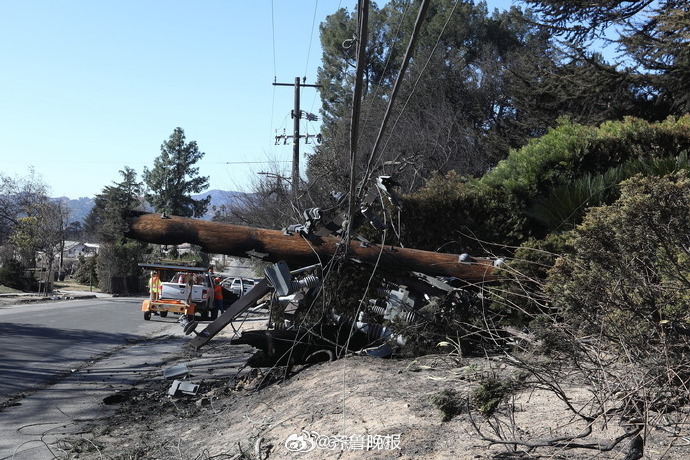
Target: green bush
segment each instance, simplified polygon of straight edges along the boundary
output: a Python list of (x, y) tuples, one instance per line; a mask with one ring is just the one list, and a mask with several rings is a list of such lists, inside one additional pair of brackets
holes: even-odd
[(482, 415), (489, 417), (496, 411), (503, 400), (508, 396), (514, 393), (518, 388), (517, 382), (511, 379), (502, 379), (494, 377), (487, 377), (480, 382), (480, 386), (472, 393), (471, 399), (474, 404)]
[(514, 256), (497, 270), (498, 284), (489, 288), (492, 311), (503, 311), (507, 321), (518, 326), (528, 325), (535, 318), (541, 315), (553, 315), (555, 311), (549, 296), (544, 290), (544, 281), (555, 262), (562, 254), (573, 251), (569, 245), (567, 236), (563, 234), (551, 234), (542, 240), (532, 239), (528, 240), (515, 250)]
[(444, 176), (436, 176), (422, 189), (404, 198), (403, 239), (406, 245), (423, 249), (457, 253), (465, 252), (478, 253), (491, 252), (490, 245), (518, 246), (530, 238), (542, 239), (550, 233), (569, 230), (579, 223), (589, 207), (613, 202), (619, 197), (618, 183), (638, 173), (651, 174), (666, 174), (679, 168), (687, 168), (690, 149), (690, 115), (679, 118), (670, 118), (657, 124), (633, 118), (607, 122), (598, 127), (588, 127), (561, 120), (560, 125), (509, 156), (480, 179), (461, 177), (452, 172)]
[(628, 117), (621, 121), (612, 121), (604, 123), (597, 128), (579, 125), (560, 119), (560, 124), (545, 135), (532, 141), (520, 150), (514, 151), (481, 179), (484, 185), (504, 188), (511, 193), (528, 199), (545, 194), (554, 187), (570, 183), (588, 174), (599, 174), (632, 160), (650, 160), (656, 158), (675, 157), (690, 150), (690, 114), (680, 118), (670, 118), (660, 123), (652, 123), (636, 118)]
[(441, 413), (443, 423), (444, 422), (448, 422), (454, 417), (468, 411), (468, 406), (467, 401), (458, 394), (455, 390), (447, 388), (431, 396), (431, 402), (438, 408)]
[(621, 196), (614, 204), (590, 209), (582, 224), (574, 230), (572, 241), (574, 253), (558, 259), (548, 275), (546, 289), (555, 305), (573, 327), (584, 333), (602, 334), (635, 356), (645, 357), (655, 353), (666, 357), (687, 352), (690, 329), (690, 312), (687, 307), (690, 301), (690, 233), (687, 224), (690, 220), (690, 179), (685, 171), (661, 177), (646, 177), (638, 176), (621, 183)]
[(98, 286), (98, 280), (96, 268), (97, 264), (98, 256), (91, 257), (87, 258), (81, 255), (78, 258), (79, 263), (76, 271), (74, 277), (77, 282), (83, 285)]
[(533, 199), (527, 213), (533, 219), (552, 231), (563, 231), (571, 229), (580, 222), (588, 208), (612, 203), (620, 196), (618, 183), (637, 174), (652, 175), (664, 175), (683, 169), (689, 169), (690, 165), (687, 151), (683, 151), (677, 156), (629, 160), (600, 174), (589, 173), (568, 184), (558, 186), (551, 189), (547, 194)]
[(25, 275), (25, 270), (19, 261), (11, 259), (3, 262), (2, 266), (0, 266), (0, 284), (13, 289), (28, 291), (32, 289), (33, 279)]
[(484, 185), (494, 188), (502, 188), (513, 194), (527, 198), (547, 189), (552, 185), (558, 183), (571, 182), (577, 175), (578, 159), (583, 157), (596, 138), (596, 128), (571, 123), (566, 119), (560, 119), (557, 127), (552, 129), (545, 135), (539, 138), (531, 140), (526, 146), (517, 151), (514, 151), (480, 180)]
[(146, 283), (144, 273), (138, 265), (146, 253), (147, 244), (128, 239), (113, 243), (101, 243), (96, 269), (99, 287), (101, 291), (114, 294), (128, 294), (145, 292)]
[(451, 253), (459, 253), (466, 252), (477, 255), (493, 252), (492, 245), (518, 244), (529, 236), (525, 232), (525, 217), (523, 204), (503, 189), (483, 186), (477, 180), (465, 178), (452, 172), (444, 176), (437, 176), (417, 192), (405, 197), (403, 224), (403, 240), (408, 247)]

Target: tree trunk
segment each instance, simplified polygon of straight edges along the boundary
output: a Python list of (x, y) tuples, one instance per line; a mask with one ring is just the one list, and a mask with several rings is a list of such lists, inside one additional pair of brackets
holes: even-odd
[[(145, 242), (164, 245), (176, 245), (188, 243), (200, 246), (207, 253), (246, 257), (261, 255), (263, 260), (270, 262), (284, 261), (293, 269), (320, 262), (324, 264), (334, 256), (344, 254), (344, 245), (340, 238), (296, 234), (286, 235), (283, 231), (255, 228), (174, 216), (162, 216), (158, 214), (139, 214), (127, 217), (128, 229), (124, 236)], [(428, 275), (455, 277), (471, 282), (493, 281), (493, 261), (487, 258), (475, 258), (470, 262), (460, 262), (458, 255), (433, 252), (392, 246), (364, 245), (358, 241), (349, 241), (347, 248), (347, 257), (369, 264), (376, 264), (388, 270), (421, 272)]]

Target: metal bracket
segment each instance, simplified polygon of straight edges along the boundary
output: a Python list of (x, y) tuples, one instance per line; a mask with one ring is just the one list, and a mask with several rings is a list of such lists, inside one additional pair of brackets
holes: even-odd
[(280, 261), (267, 267), (264, 272), (267, 280), (275, 289), (280, 296), (285, 296), (290, 294), (292, 277), (287, 263), (283, 261)]

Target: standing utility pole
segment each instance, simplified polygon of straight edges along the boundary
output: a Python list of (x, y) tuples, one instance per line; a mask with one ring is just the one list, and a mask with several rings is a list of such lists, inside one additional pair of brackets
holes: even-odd
[[(308, 87), (319, 88), (321, 85), (300, 84), (300, 78), (296, 76), (294, 84), (294, 108), (292, 112), (293, 124), (293, 148), (292, 171), (292, 189), (293, 197), (297, 197), (299, 189), (299, 181), (300, 177), (299, 172), (299, 151), (300, 129), (300, 120), (302, 113), (300, 109), (300, 87)], [(292, 84), (286, 83), (280, 83), (274, 82), (273, 86), (292, 86)], [(308, 113), (306, 118), (310, 119)]]

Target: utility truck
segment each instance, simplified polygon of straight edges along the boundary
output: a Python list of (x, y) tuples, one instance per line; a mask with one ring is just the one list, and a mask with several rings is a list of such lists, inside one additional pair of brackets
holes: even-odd
[(152, 314), (157, 314), (165, 318), (169, 313), (173, 313), (193, 317), (200, 314), (200, 320), (214, 320), (218, 312), (214, 308), (214, 289), (215, 283), (213, 273), (206, 268), (169, 263), (154, 264), (146, 263), (139, 263), (141, 267), (159, 275), (160, 283), (157, 290), (152, 289), (150, 298), (143, 301), (142, 308), (145, 320), (150, 320)]

